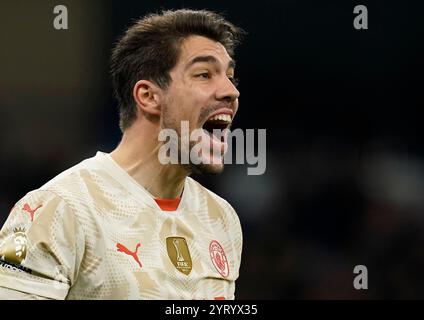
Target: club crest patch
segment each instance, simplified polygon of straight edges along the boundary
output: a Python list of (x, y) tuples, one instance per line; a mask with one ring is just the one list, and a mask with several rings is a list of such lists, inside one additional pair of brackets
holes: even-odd
[(229, 275), (229, 266), (227, 258), (223, 248), (222, 247), (216, 240), (211, 241), (209, 248), (210, 254), (210, 255), (212, 262), (217, 271), (223, 276), (221, 277), (227, 278)]

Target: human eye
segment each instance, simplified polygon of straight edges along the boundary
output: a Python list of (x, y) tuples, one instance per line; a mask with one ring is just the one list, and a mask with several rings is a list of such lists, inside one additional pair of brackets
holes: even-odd
[(211, 73), (207, 71), (203, 71), (201, 72), (195, 73), (195, 76), (196, 78), (209, 79), (211, 78)]
[(235, 87), (237, 87), (240, 81), (239, 79), (233, 76), (228, 76), (228, 79), (232, 82)]

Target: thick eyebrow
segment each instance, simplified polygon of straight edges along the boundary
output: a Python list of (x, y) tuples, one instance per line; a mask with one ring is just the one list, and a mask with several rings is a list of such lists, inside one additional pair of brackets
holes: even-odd
[[(196, 63), (207, 62), (205, 63), (219, 64), (218, 60), (213, 56), (207, 55), (209, 56), (198, 56), (194, 58), (186, 65), (185, 70), (186, 70)], [(234, 69), (236, 65), (235, 61), (231, 59), (229, 62), (228, 66), (228, 70), (230, 68)]]

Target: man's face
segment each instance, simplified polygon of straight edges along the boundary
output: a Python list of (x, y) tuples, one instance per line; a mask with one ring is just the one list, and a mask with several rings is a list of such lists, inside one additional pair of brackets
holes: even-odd
[[(170, 71), (171, 83), (164, 93), (164, 102), (162, 110), (162, 128), (173, 129), (177, 131), (181, 141), (181, 122), (188, 121), (190, 135), (194, 130), (202, 135), (195, 141), (190, 142), (189, 151), (200, 140), (203, 146), (200, 155), (201, 165), (190, 164), (190, 169), (195, 172), (210, 173), (220, 173), (223, 169), (224, 154), (227, 147), (226, 135), (219, 136), (212, 134), (213, 130), (228, 130), (238, 109), (238, 101), (239, 93), (234, 84), (234, 63), (222, 44), (201, 36), (191, 36), (182, 41), (180, 57), (175, 67)], [(189, 137), (182, 137), (184, 139)]]

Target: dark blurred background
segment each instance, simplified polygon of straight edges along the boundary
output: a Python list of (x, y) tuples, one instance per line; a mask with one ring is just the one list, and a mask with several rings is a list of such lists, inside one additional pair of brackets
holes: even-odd
[[(108, 78), (108, 59), (113, 43), (132, 22), (143, 14), (171, 8), (209, 9), (224, 13), (228, 19), (249, 33), (237, 52), (237, 73), (240, 78), (240, 110), (233, 128), (267, 129), (267, 172), (261, 176), (247, 176), (247, 166), (229, 165), (221, 176), (195, 178), (229, 201), (237, 209), (244, 231), (244, 252), (236, 294), (239, 299), (424, 299), (424, 155), (422, 119), (420, 109), (423, 105), (424, 5), (421, 1), (320, 1), (292, 0), (239, 2), (219, 1), (110, 1), (59, 0), (55, 1), (2, 0), (0, 6), (0, 225), (4, 223), (12, 206), (29, 191), (39, 187), (65, 169), (100, 151), (111, 152), (119, 142), (118, 114)], [(69, 31), (58, 31), (53, 28), (53, 8), (61, 3), (69, 9)], [(369, 29), (360, 31), (353, 29), (353, 7), (366, 4), (369, 12)], [(355, 290), (353, 285), (355, 265), (365, 265), (368, 269), (368, 290)]]

